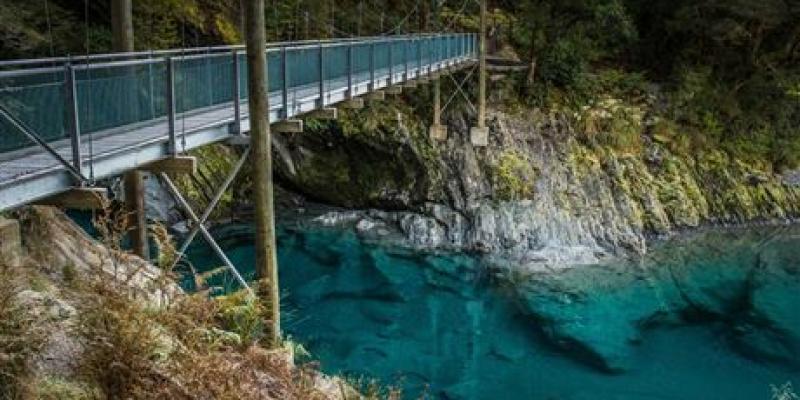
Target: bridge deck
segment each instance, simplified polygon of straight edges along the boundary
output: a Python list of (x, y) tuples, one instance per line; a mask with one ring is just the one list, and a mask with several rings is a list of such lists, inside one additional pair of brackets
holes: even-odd
[[(81, 151), (84, 175), (97, 179), (112, 177), (150, 162), (169, 157), (168, 144), (170, 138), (167, 117), (162, 117), (81, 135)], [(287, 90), (287, 110), (283, 110), (283, 91), (270, 91), (270, 121), (275, 122), (287, 117), (291, 118), (314, 110), (322, 106), (334, 105), (342, 101), (393, 85), (425, 76), (445, 68), (460, 67), (472, 62), (471, 53), (462, 52), (455, 56), (424, 65), (420, 64), (404, 68), (384, 68), (326, 80), (324, 84), (324, 101), (320, 102), (320, 87), (318, 82), (294, 87)], [(0, 210), (14, 208), (64, 191), (75, 185), (75, 180), (63, 165), (41, 147), (29, 147), (0, 154)], [(233, 101), (188, 111), (183, 114), (176, 114), (175, 134), (178, 150), (182, 152), (231, 138), (234, 134), (230, 128), (235, 119)], [(66, 160), (72, 160), (71, 142), (68, 138), (47, 142), (50, 146)], [(241, 127), (243, 133), (249, 132), (247, 102), (244, 98), (240, 103)]]

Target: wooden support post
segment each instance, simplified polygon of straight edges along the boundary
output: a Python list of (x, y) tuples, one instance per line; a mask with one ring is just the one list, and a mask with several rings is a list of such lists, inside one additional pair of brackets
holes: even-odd
[(20, 265), (20, 261), (22, 250), (20, 227), (18, 220), (8, 219), (0, 216), (0, 265), (12, 267), (16, 267)]
[(280, 298), (275, 238), (273, 186), (270, 127), (267, 119), (268, 113), (267, 74), (264, 5), (264, 0), (245, 0), (245, 28), (248, 74), (249, 110), (251, 129), (250, 133), (252, 145), (251, 168), (253, 172), (253, 188), (255, 208), (255, 270), (257, 279), (261, 281), (259, 287), (259, 293), (263, 296), (268, 309), (270, 322), (272, 326), (268, 338), (273, 346), (279, 346), (281, 337), (280, 322)]
[(197, 161), (196, 157), (190, 156), (175, 156), (151, 162), (143, 166), (138, 168), (140, 170), (155, 173), (186, 174), (194, 174), (197, 170)]
[(303, 120), (295, 119), (291, 119), (289, 120), (279, 121), (275, 123), (271, 126), (271, 131), (277, 133), (303, 133)]
[(342, 102), (341, 105), (342, 108), (351, 109), (360, 109), (364, 108), (364, 100), (361, 98), (353, 98), (353, 99)]
[(53, 206), (67, 209), (84, 210), (98, 210), (102, 209), (108, 205), (107, 189), (98, 187), (72, 188), (58, 194), (37, 201), (33, 204), (40, 205)]
[(134, 31), (132, 15), (132, 0), (111, 0), (111, 14), (112, 36), (112, 47), (115, 52), (134, 52)]
[(336, 120), (338, 117), (338, 109), (330, 107), (319, 109), (314, 110), (302, 116), (307, 119), (330, 120)]
[(436, 79), (434, 82), (433, 118), (433, 122), (429, 130), (430, 139), (442, 141), (447, 139), (447, 128), (441, 124), (441, 99), (440, 80)]
[[(124, 176), (125, 199), (126, 207), (130, 215), (129, 224), (130, 231), (129, 235), (133, 252), (143, 258), (149, 259), (144, 191), (144, 185), (142, 173), (138, 171), (128, 171)], [(134, 52), (134, 37), (132, 15), (132, 0), (111, 0), (112, 45), (115, 52)], [(134, 104), (133, 99), (130, 104)]]
[(479, 84), (478, 105), (477, 126), (472, 128), (470, 136), (473, 146), (488, 146), (488, 129), (486, 126), (486, 80), (487, 76), (486, 69), (486, 47), (487, 11), (486, 0), (481, 0), (480, 21), (479, 54)]

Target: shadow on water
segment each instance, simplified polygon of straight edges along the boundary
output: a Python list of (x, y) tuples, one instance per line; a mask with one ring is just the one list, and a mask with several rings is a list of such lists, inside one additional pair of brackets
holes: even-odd
[[(464, 254), (431, 254), (361, 241), (352, 231), (284, 226), (278, 232), (281, 285), (285, 293), (286, 333), (302, 341), (327, 372), (373, 377), (386, 383), (402, 385), (409, 399), (424, 393), (438, 399), (701, 399), (771, 399), (770, 385), (800, 384), (800, 232), (797, 228), (738, 230), (700, 233), (657, 245), (645, 260), (528, 275), (508, 274), (510, 266), (487, 265), (482, 259)], [(251, 227), (225, 226), (214, 233), (236, 265), (245, 268), (252, 264)], [(191, 249), (190, 259), (200, 271), (219, 266), (210, 250), (198, 244)], [(222, 275), (213, 283), (230, 289), (231, 280)]]

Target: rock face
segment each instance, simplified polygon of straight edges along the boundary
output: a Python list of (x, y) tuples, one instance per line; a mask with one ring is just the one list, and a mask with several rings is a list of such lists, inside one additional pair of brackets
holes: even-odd
[[(723, 332), (738, 351), (759, 360), (779, 361), (797, 366), (800, 359), (800, 317), (796, 309), (800, 284), (800, 251), (797, 247), (797, 240), (786, 227), (745, 234), (736, 231), (700, 234), (659, 245), (659, 249), (639, 263), (625, 263), (545, 273), (534, 273), (514, 285), (524, 312), (536, 320), (553, 343), (610, 372), (624, 371), (628, 366), (635, 348), (649, 329), (666, 325), (716, 322), (727, 328)], [(758, 237), (768, 238), (759, 242)]]
[(310, 129), (303, 135), (275, 138), (279, 153), (276, 170), (279, 181), (313, 200), (349, 208), (376, 208), (389, 211), (346, 212), (347, 219), (332, 214), (319, 219), (328, 225), (339, 222), (360, 224), (359, 232), (364, 233), (377, 223), (385, 233), (388, 227), (405, 237), (410, 245), (428, 248), (445, 248), (499, 254), (535, 269), (571, 264), (594, 263), (610, 255), (645, 254), (647, 237), (712, 223), (727, 224), (759, 220), (787, 220), (800, 212), (800, 188), (790, 186), (778, 177), (714, 151), (689, 157), (672, 154), (664, 144), (642, 135), (643, 148), (628, 152), (584, 142), (575, 132), (574, 122), (562, 115), (545, 115), (535, 111), (525, 117), (493, 112), (488, 148), (474, 148), (469, 142), (469, 124), (463, 116), (451, 116), (447, 142), (431, 142), (422, 123), (411, 118), (410, 110), (398, 109), (403, 118), (392, 117), (385, 107), (344, 116), (339, 125)]
[[(592, 263), (614, 256), (646, 253), (646, 237), (668, 235), (679, 230), (710, 224), (737, 224), (762, 220), (783, 221), (800, 215), (800, 186), (796, 186), (796, 172), (779, 176), (766, 169), (734, 159), (723, 152), (710, 150), (700, 153), (673, 152), (670, 137), (654, 132), (653, 116), (645, 118), (641, 109), (608, 101), (580, 117), (558, 113), (545, 114), (534, 109), (521, 116), (495, 111), (490, 114), (489, 146), (476, 149), (469, 143), (469, 116), (455, 112), (448, 117), (448, 139), (443, 142), (430, 140), (426, 123), (418, 116), (426, 114), (401, 102), (375, 103), (361, 111), (344, 111), (337, 122), (308, 121), (303, 135), (273, 135), (275, 177), (278, 184), (315, 202), (366, 211), (324, 216), (320, 221), (327, 224), (352, 223), (362, 235), (377, 237), (400, 235), (412, 246), (492, 253), (508, 258), (533, 269)], [(178, 184), (196, 210), (203, 209), (238, 157), (237, 150), (216, 144), (197, 151), (201, 168), (195, 176), (179, 178)], [(246, 168), (233, 184), (233, 195), (224, 197), (212, 220), (246, 219), (250, 208)], [(174, 208), (157, 188), (152, 188), (150, 197), (166, 199), (162, 207), (152, 207), (153, 219), (174, 218)], [(617, 114), (624, 109), (624, 129), (597, 133), (604, 119)], [(278, 190), (278, 211), (303, 206), (303, 201)], [(620, 144), (626, 137), (634, 142), (625, 146)]]

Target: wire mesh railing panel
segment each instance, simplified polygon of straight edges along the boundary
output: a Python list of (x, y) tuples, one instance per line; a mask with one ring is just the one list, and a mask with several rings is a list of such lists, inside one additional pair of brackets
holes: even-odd
[(291, 48), (287, 50), (287, 67), (289, 74), (289, 88), (294, 89), (313, 84), (318, 84), (320, 76), (319, 47), (304, 47), (302, 48)]
[(243, 53), (237, 53), (238, 68), (239, 94), (240, 100), (248, 98), (247, 84), (248, 80), (248, 71), (246, 61), (246, 53), (242, 52)]
[(193, 58), (178, 58), (174, 60), (175, 66), (175, 88), (176, 113), (183, 113), (197, 109), (227, 103), (233, 101), (233, 60), (231, 56), (225, 55), (223, 56), (212, 56)]
[(370, 80), (369, 74), (371, 66), (371, 44), (358, 44), (352, 46), (353, 68), (353, 72), (355, 76), (354, 80), (354, 84), (366, 82)]
[(424, 66), (428, 66), (432, 61), (432, 39), (424, 39), (420, 41), (422, 64)]
[[(68, 136), (64, 115), (64, 73), (62, 69), (55, 72), (22, 74), (6, 77), (0, 77), (0, 103), (11, 115), (24, 124), (43, 140), (50, 141), (62, 139)], [(26, 136), (4, 118), (0, 117), (0, 153), (19, 149), (35, 145)]]
[(375, 64), (374, 66), (375, 70), (388, 69), (390, 63), (389, 42), (385, 41), (379, 41), (374, 44), (374, 54)]
[(404, 70), (406, 53), (405, 50), (405, 41), (394, 41), (390, 43), (392, 55), (392, 59), (393, 69), (395, 73), (400, 72)]
[(80, 133), (85, 134), (119, 126), (153, 119), (164, 115), (166, 90), (165, 75), (165, 67), (163, 63), (154, 65), (148, 64), (80, 68), (76, 68), (75, 75), (76, 96)]
[(324, 58), (325, 62), (324, 64), (325, 80), (338, 80), (346, 78), (348, 74), (348, 46), (336, 46), (334, 47), (328, 47), (324, 49)]
[[(283, 61), (281, 51), (271, 51), (267, 53), (267, 60), (268, 68), (267, 72), (268, 78), (268, 88), (269, 92), (281, 91), (283, 88), (284, 73), (283, 72)], [(246, 83), (241, 87), (243, 92), (247, 92), (247, 85)]]

